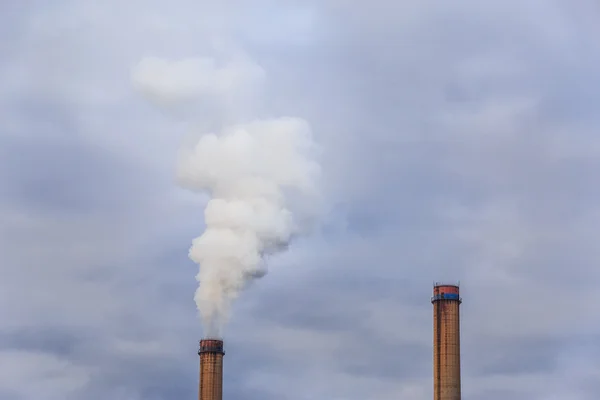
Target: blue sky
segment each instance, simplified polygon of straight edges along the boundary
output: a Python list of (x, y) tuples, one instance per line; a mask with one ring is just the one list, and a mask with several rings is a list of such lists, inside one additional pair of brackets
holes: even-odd
[(207, 1), (26, 1), (0, 4), (0, 388), (0, 399), (158, 400), (196, 397), (198, 362), (196, 349), (202, 330), (193, 299), (197, 267), (186, 257), (192, 239), (202, 233), (205, 198), (178, 188), (174, 178), (178, 152), (191, 126), (212, 126), (216, 117), (210, 104), (189, 104), (183, 109), (164, 111), (145, 100), (131, 83), (131, 69), (146, 56), (170, 60), (216, 56), (223, 43), (232, 44), (266, 72), (261, 114), (302, 117), (310, 122), (322, 150), (323, 192), (330, 209), (316, 233), (295, 243), (288, 252), (270, 260), (269, 274), (241, 294), (226, 331), (225, 397), (229, 399), (429, 399), (432, 395), (431, 285), (434, 280), (460, 280), (462, 293), (463, 399), (585, 400), (596, 398), (600, 379), (598, 290), (600, 255), (595, 245), (600, 218), (597, 172), (600, 165), (599, 117), (600, 9), (593, 0), (460, 2), (408, 1), (222, 1), (218, 7)]

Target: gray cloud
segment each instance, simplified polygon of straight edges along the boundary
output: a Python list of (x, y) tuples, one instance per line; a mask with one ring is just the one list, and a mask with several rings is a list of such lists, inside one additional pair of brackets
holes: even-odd
[[(95, 211), (109, 212), (122, 207), (144, 188), (135, 181), (145, 179), (141, 171), (120, 159), (89, 144), (79, 143), (77, 139), (63, 140), (52, 139), (18, 140), (4, 141), (2, 152), (3, 187), (2, 191), (4, 201), (32, 210), (51, 212), (89, 213)], [(14, 177), (17, 170), (19, 177)]]

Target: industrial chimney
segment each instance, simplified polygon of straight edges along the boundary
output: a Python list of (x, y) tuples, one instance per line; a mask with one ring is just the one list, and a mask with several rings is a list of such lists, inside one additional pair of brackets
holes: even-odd
[(200, 357), (199, 391), (198, 400), (222, 400), (223, 361), (224, 354), (223, 345), (223, 341), (218, 339), (201, 339), (198, 353)]
[(433, 290), (433, 296), (431, 300), (434, 310), (434, 341), (433, 345), (434, 353), (434, 400), (461, 400), (460, 354), (460, 333), (459, 306), (463, 300), (460, 298), (458, 285), (451, 285), (436, 283)]

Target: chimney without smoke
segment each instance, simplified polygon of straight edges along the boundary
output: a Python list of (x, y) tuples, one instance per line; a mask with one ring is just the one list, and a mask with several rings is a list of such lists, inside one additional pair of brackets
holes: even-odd
[(434, 400), (461, 400), (460, 342), (460, 329), (459, 306), (462, 301), (459, 294), (459, 287), (455, 285), (435, 284), (431, 300), (434, 310)]

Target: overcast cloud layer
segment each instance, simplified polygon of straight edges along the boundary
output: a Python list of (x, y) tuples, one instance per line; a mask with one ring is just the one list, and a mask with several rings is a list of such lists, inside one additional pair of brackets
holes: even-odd
[(203, 229), (202, 210), (207, 198), (178, 189), (175, 180), (176, 159), (190, 127), (183, 120), (204, 128), (231, 117), (200, 101), (166, 111), (144, 100), (131, 81), (131, 71), (143, 58), (176, 60), (212, 57), (234, 51), (264, 69), (265, 107), (251, 112), (269, 116), (297, 116), (310, 122), (322, 150), (325, 195), (331, 210), (317, 234), (297, 242), (288, 253), (270, 260), (270, 274), (240, 296), (226, 330), (225, 399), (354, 400), (430, 399), (432, 395), (431, 284), (435, 280), (460, 281), (462, 294), (463, 399), (596, 400), (600, 389), (600, 252), (595, 244), (600, 220), (598, 172), (600, 165), (600, 6), (592, 0), (416, 1), (205, 1), (178, 0), (24, 1), (0, 3), (0, 399), (160, 400), (196, 398), (198, 365), (197, 340), (203, 335), (194, 300), (196, 266), (186, 257), (190, 242)]

